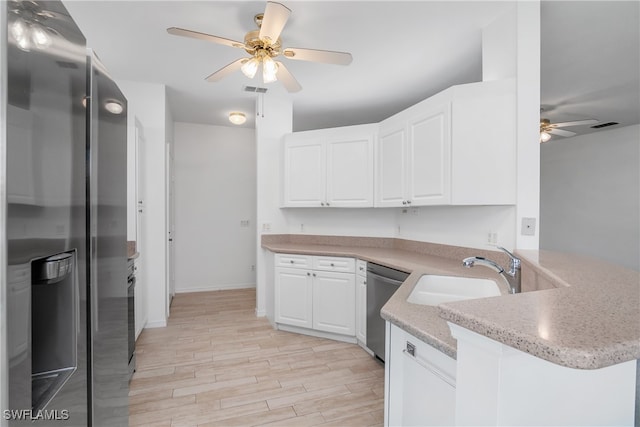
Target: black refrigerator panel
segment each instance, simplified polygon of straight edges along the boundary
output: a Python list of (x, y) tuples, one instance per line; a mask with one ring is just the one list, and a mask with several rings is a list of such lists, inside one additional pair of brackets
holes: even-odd
[(129, 381), (127, 263), (127, 217), (126, 212), (127, 174), (127, 101), (95, 54), (89, 50), (88, 60), (90, 67), (89, 79), (90, 117), (88, 122), (89, 136), (89, 164), (90, 250), (91, 328), (91, 352), (92, 364), (91, 387), (93, 400), (91, 417), (93, 426), (128, 426), (128, 385)]
[(86, 112), (83, 102), (86, 92), (86, 50), (84, 37), (60, 1), (2, 1), (7, 13), (7, 187), (7, 308), (8, 397), (10, 413), (9, 425), (48, 425), (83, 426), (88, 425), (87, 315), (86, 188)]

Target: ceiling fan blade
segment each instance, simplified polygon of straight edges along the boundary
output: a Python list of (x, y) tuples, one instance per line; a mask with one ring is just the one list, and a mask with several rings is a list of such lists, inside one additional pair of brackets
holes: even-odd
[(301, 86), (285, 66), (280, 61), (276, 61), (277, 66), (278, 64), (277, 74), (276, 74), (279, 81), (281, 82), (288, 92), (299, 92), (302, 88)]
[(277, 41), (292, 11), (280, 3), (272, 2), (267, 2), (260, 29), (259, 36), (261, 40), (267, 39), (273, 42)]
[(290, 59), (309, 61), (332, 64), (343, 65), (349, 65), (352, 61), (352, 57), (350, 53), (342, 52), (310, 49), (298, 48), (286, 48), (283, 52), (284, 56)]
[(592, 119), (588, 119), (586, 120), (573, 121), (557, 123), (552, 123), (553, 128), (554, 127), (566, 127), (573, 126), (586, 125), (595, 124), (599, 122), (598, 120)]
[(555, 129), (550, 129), (546, 131), (547, 133), (560, 136), (566, 137), (570, 137), (575, 135), (577, 134), (573, 132), (554, 128)]
[(240, 69), (244, 62), (248, 60), (247, 58), (241, 58), (229, 64), (208, 76), (205, 80), (209, 82), (216, 82), (220, 80), (230, 74)]
[(171, 27), (166, 29), (169, 34), (192, 38), (203, 40), (236, 48), (245, 48), (244, 43), (237, 41), (215, 36), (208, 34), (176, 27)]

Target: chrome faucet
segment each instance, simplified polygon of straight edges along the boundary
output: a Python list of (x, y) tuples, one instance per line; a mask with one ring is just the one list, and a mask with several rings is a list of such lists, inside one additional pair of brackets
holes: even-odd
[(463, 260), (463, 265), (468, 268), (472, 267), (476, 264), (483, 265), (493, 269), (503, 277), (507, 282), (511, 293), (513, 294), (521, 292), (521, 260), (509, 251), (502, 247), (498, 246), (498, 249), (502, 250), (510, 257), (509, 270), (507, 271), (495, 262), (483, 257), (468, 257)]

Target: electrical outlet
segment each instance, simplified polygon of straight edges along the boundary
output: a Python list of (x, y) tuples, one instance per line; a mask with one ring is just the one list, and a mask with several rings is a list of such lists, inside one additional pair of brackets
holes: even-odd
[(536, 223), (536, 218), (527, 218), (523, 217), (522, 220), (521, 234), (527, 236), (533, 236), (535, 235)]
[(240, 226), (244, 228), (245, 228), (249, 227), (250, 221), (248, 220), (241, 220), (240, 222)]
[(262, 231), (271, 231), (271, 223), (263, 223), (262, 226)]
[(494, 231), (489, 231), (487, 234), (487, 239), (486, 243), (490, 245), (497, 245), (498, 243), (498, 233)]
[(252, 272), (255, 271), (255, 265), (251, 265), (250, 268), (250, 269)]

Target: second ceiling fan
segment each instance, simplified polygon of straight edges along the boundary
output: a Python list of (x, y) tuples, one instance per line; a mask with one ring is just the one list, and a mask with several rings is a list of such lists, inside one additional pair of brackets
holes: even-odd
[(570, 137), (576, 135), (576, 133), (571, 131), (564, 130), (559, 128), (575, 126), (588, 125), (598, 123), (599, 121), (594, 119), (590, 119), (557, 123), (551, 123), (550, 119), (542, 118), (540, 120), (540, 142), (543, 143), (548, 141), (551, 139), (551, 135), (555, 135), (565, 137)]
[(290, 9), (279, 3), (268, 1), (264, 12), (253, 17), (258, 29), (246, 33), (243, 42), (228, 39), (208, 34), (176, 27), (171, 27), (167, 29), (168, 34), (194, 38), (245, 50), (251, 56), (247, 58), (241, 58), (229, 64), (208, 76), (206, 80), (212, 82), (218, 81), (230, 74), (240, 70), (249, 78), (253, 78), (261, 64), (264, 84), (279, 80), (289, 92), (297, 92), (302, 88), (283, 63), (273, 59), (281, 55), (289, 59), (343, 65), (351, 64), (352, 58), (351, 53), (300, 48), (282, 48), (282, 42), (280, 35), (291, 13)]

